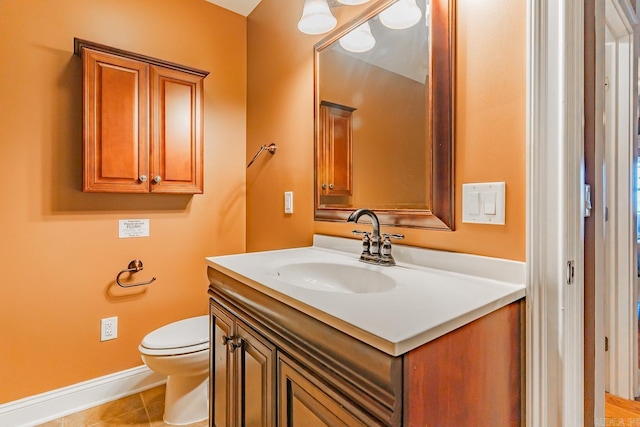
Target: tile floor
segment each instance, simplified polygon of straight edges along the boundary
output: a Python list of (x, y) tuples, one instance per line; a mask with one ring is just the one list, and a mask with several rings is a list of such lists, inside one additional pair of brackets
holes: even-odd
[[(130, 396), (73, 414), (40, 425), (40, 427), (97, 427), (120, 426), (134, 427), (143, 426), (147, 427), (166, 426), (162, 419), (164, 407), (164, 400), (165, 386), (163, 385)], [(208, 427), (208, 419), (204, 421), (187, 425), (191, 427)]]

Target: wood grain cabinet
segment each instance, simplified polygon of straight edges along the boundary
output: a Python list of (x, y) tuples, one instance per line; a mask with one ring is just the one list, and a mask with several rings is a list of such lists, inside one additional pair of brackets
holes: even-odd
[(331, 426), (431, 426), (446, 427), (485, 426), (518, 427), (523, 425), (522, 330), (523, 300), (513, 303), (401, 355), (389, 355), (251, 287), (209, 266), (212, 351), (210, 377), (212, 426), (284, 426), (288, 427)]
[(318, 161), (318, 172), (319, 176), (318, 183), (320, 187), (318, 194), (325, 196), (349, 196), (353, 194), (352, 153), (353, 112), (355, 108), (323, 101), (320, 105), (320, 142), (317, 155)]
[(81, 56), (83, 61), (83, 192), (156, 193), (198, 194), (203, 192), (203, 82), (207, 72), (75, 38), (75, 53)]
[(309, 373), (304, 367), (285, 355), (279, 353), (278, 362), (278, 426), (373, 426), (380, 423), (360, 409), (347, 398), (322, 382), (320, 378)]
[(210, 388), (212, 425), (229, 427), (238, 426), (257, 426), (268, 427), (275, 426), (275, 411), (276, 351), (274, 345), (217, 304), (212, 302), (210, 306), (211, 320), (211, 374)]

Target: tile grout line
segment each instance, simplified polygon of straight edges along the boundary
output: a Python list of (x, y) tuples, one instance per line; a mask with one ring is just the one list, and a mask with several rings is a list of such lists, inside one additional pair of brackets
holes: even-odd
[(147, 416), (148, 426), (151, 427), (152, 423), (151, 417), (146, 400), (145, 399), (142, 392), (139, 393), (140, 397), (140, 398), (143, 404), (143, 407)]

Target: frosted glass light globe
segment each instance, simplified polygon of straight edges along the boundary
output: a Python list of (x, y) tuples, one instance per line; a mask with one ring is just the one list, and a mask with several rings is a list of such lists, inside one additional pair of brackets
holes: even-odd
[(375, 46), (376, 42), (368, 22), (367, 21), (339, 39), (339, 43), (345, 50), (356, 53), (362, 53), (370, 50)]
[(422, 16), (422, 12), (417, 5), (415, 0), (399, 0), (380, 13), (379, 18), (382, 24), (391, 29), (404, 29), (409, 28), (419, 22)]
[(336, 26), (337, 22), (336, 18), (332, 14), (326, 0), (305, 0), (302, 17), (298, 23), (298, 28), (302, 33), (315, 35), (328, 32)]

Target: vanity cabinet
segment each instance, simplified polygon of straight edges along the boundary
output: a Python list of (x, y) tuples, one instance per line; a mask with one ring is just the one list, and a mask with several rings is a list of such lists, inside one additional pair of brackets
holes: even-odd
[[(238, 405), (246, 398), (245, 411), (251, 406), (261, 408), (260, 422), (245, 420), (246, 426), (270, 426), (275, 418), (277, 426), (485, 426), (523, 426), (522, 332), (523, 300), (512, 303), (404, 354), (394, 356), (373, 347), (214, 268), (208, 267), (212, 323), (211, 408), (212, 426), (237, 425), (239, 409)], [(253, 347), (250, 338), (260, 343), (265, 350), (252, 350), (251, 361), (256, 380), (248, 380), (247, 368), (242, 374), (240, 354)], [(241, 351), (234, 355), (224, 337), (238, 337)], [(244, 397), (239, 390), (252, 384), (259, 390), (249, 397)]]
[(276, 354), (275, 347), (271, 343), (213, 301), (210, 307), (212, 331), (210, 339), (211, 363), (210, 370), (212, 374), (210, 383), (211, 391), (211, 418), (213, 426), (259, 426), (268, 427), (275, 426), (275, 408)]
[(320, 188), (318, 193), (322, 196), (350, 196), (353, 192), (352, 151), (352, 138), (353, 114), (354, 108), (328, 102), (323, 100), (320, 105), (320, 142), (317, 155), (320, 175), (318, 181)]
[(83, 60), (83, 192), (162, 193), (197, 194), (203, 192), (203, 81), (207, 72), (82, 40), (75, 39), (75, 51)]

